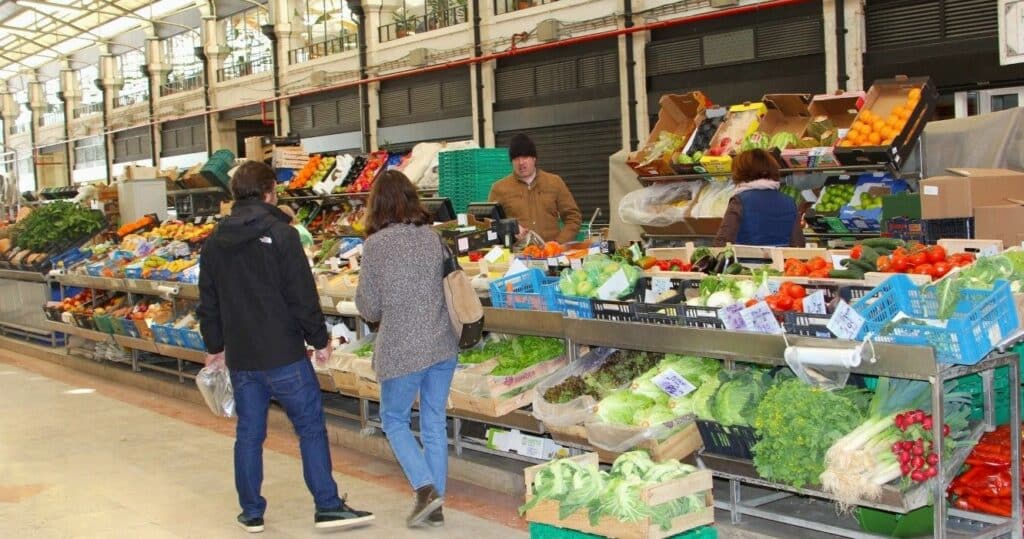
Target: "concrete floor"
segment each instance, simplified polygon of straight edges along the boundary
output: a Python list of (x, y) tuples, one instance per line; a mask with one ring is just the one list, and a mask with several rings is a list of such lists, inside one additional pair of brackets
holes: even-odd
[[(0, 522), (0, 538), (210, 538), (246, 536), (234, 521), (238, 509), (232, 478), (233, 422), (214, 417), (198, 405), (157, 397), (73, 372), (52, 372), (55, 366), (28, 364), (36, 360), (13, 360), (6, 351), (0, 359)], [(403, 524), (413, 498), (396, 465), (334, 447), (335, 476), (342, 494), (349, 493), (352, 506), (375, 512), (378, 520), (364, 529), (324, 532), (312, 528), (312, 500), (303, 483), (294, 434), (272, 430), (266, 444), (264, 495), (268, 500), (266, 537), (315, 537), (325, 535), (374, 538), (435, 537), (441, 538), (526, 537), (525, 524), (514, 515), (515, 499), (456, 482), (450, 486), (445, 528), (409, 530)]]

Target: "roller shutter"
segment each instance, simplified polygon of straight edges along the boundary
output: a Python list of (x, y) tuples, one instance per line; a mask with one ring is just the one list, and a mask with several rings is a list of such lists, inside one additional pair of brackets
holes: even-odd
[(150, 128), (147, 126), (143, 126), (114, 133), (114, 156), (113, 163), (121, 163), (151, 159), (152, 155)]
[(450, 69), (433, 73), (382, 81), (379, 94), (380, 104), (380, 114), (379, 127), (387, 127), (465, 117), (472, 115), (472, 106), (470, 90), (470, 78), (468, 69)]
[(205, 117), (196, 117), (162, 123), (161, 128), (161, 157), (167, 157), (202, 152), (206, 152), (205, 133)]
[(353, 88), (331, 92), (327, 92), (292, 99), (289, 106), (290, 120), (290, 131), (304, 137), (311, 137), (356, 131), (361, 130), (359, 92), (357, 88)]

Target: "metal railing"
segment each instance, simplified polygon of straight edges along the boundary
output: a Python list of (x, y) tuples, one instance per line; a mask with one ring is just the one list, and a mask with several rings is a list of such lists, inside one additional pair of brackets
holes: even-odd
[(217, 81), (221, 82), (251, 75), (268, 72), (273, 69), (271, 53), (267, 52), (260, 55), (244, 61), (226, 61), (224, 67), (217, 70)]
[(14, 135), (23, 134), (29, 132), (31, 127), (30, 123), (15, 123), (11, 129), (11, 134)]
[(466, 5), (456, 5), (435, 11), (425, 7), (422, 13), (407, 13), (408, 22), (394, 22), (378, 27), (378, 33), (379, 41), (383, 43), (418, 33), (421, 33), (468, 22), (468, 10)]
[(91, 114), (103, 113), (104, 104), (101, 102), (95, 103), (81, 104), (76, 106), (73, 110), (73, 115), (75, 119)]
[(357, 41), (357, 34), (343, 33), (338, 37), (315, 43), (289, 51), (289, 65), (305, 62), (351, 50), (355, 50), (358, 46)]
[(495, 14), (503, 14), (551, 3), (558, 1), (556, 0), (494, 0), (494, 9)]
[(63, 106), (59, 105), (48, 105), (47, 110), (43, 115), (41, 125), (53, 125), (63, 123), (65, 119)]
[(203, 74), (199, 72), (186, 77), (170, 81), (160, 86), (160, 96), (166, 96), (197, 89), (203, 88)]
[(131, 93), (122, 93), (115, 97), (113, 106), (116, 108), (120, 108), (142, 103), (148, 100), (149, 96), (148, 90), (144, 88)]

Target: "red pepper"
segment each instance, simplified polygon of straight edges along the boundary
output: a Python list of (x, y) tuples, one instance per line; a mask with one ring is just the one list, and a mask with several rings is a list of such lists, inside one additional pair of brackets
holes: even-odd
[(681, 268), (683, 268), (684, 262), (680, 259), (671, 259), (669, 262), (669, 269), (672, 271), (685, 271)]
[(975, 496), (966, 496), (968, 503), (973, 506), (975, 510), (1000, 516), (1012, 517), (1012, 511), (1008, 500), (1004, 503), (1000, 500)]
[(655, 264), (658, 268), (660, 270), (664, 271), (668, 271), (671, 265), (670, 261), (666, 260), (658, 260)]
[(968, 511), (973, 511), (974, 509), (973, 505), (970, 504), (968, 499), (960, 495), (953, 504), (956, 508)]

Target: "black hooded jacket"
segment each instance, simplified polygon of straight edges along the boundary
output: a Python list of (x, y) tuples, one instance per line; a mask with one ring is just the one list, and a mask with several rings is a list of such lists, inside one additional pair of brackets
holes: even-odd
[(202, 334), (210, 354), (225, 351), (227, 367), (237, 370), (267, 370), (306, 359), (304, 341), (319, 350), (328, 344), (328, 336), (313, 277), (301, 246), (298, 232), (289, 225), (290, 218), (275, 207), (260, 200), (242, 200), (234, 205), (231, 215), (221, 222), (202, 250), (200, 261), (200, 304), (197, 310)]

